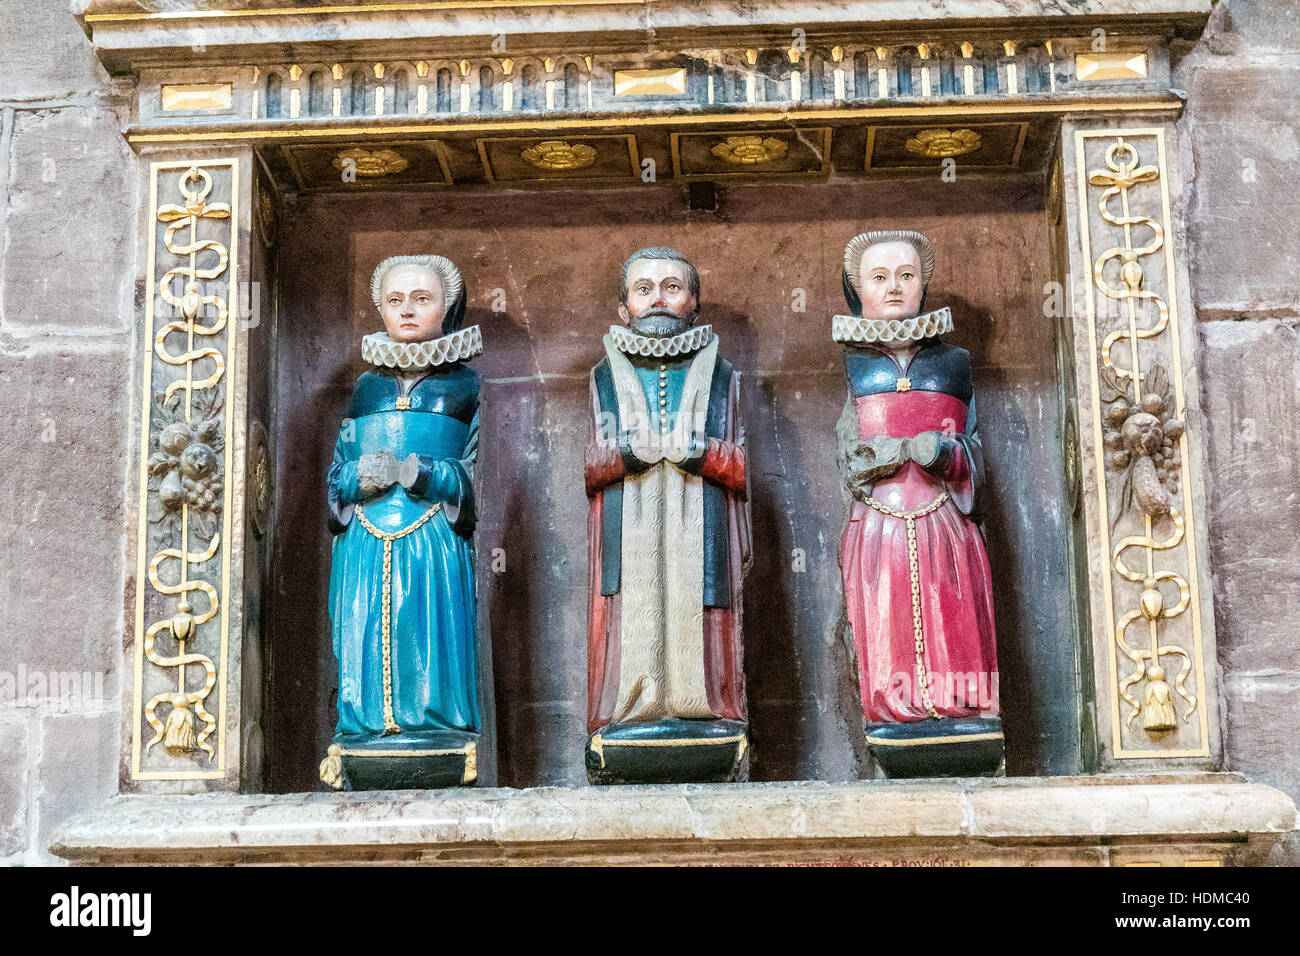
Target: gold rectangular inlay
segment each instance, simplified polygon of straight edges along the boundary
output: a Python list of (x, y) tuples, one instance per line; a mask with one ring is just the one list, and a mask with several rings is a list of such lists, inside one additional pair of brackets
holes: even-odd
[(162, 110), (167, 111), (186, 111), (228, 109), (232, 107), (233, 88), (231, 83), (162, 85)]
[(686, 68), (616, 70), (614, 74), (615, 96), (637, 95), (677, 95), (686, 93)]
[(1112, 79), (1128, 79), (1145, 78), (1148, 74), (1148, 61), (1146, 52), (1136, 53), (1130, 52), (1092, 53), (1080, 53), (1075, 55), (1076, 77), (1079, 81), (1092, 81)]

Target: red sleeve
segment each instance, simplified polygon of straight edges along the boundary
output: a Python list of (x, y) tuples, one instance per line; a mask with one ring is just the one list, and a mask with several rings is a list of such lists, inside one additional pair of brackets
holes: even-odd
[(951, 446), (947, 450), (946, 460), (937, 477), (945, 481), (953, 483), (961, 483), (968, 479), (970, 473), (969, 464), (965, 450), (959, 442), (954, 441), (946, 436), (941, 436), (942, 440)]
[(716, 438), (709, 438), (707, 449), (699, 467), (699, 475), (720, 485), (744, 499), (747, 495), (744, 451), (738, 444)]
[(618, 448), (591, 442), (586, 446), (584, 475), (587, 495), (591, 497), (616, 481), (622, 480), (626, 475), (622, 456)]

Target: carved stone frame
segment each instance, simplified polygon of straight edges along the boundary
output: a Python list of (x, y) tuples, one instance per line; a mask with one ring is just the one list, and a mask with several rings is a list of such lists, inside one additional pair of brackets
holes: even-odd
[[(125, 658), (127, 719), (124, 723), (122, 789), (230, 789), (238, 784), (243, 764), (240, 727), (244, 726), (241, 675), (248, 630), (244, 560), (250, 530), (245, 477), (248, 440), (247, 331), (240, 319), (239, 289), (251, 272), (250, 232), (253, 168), (250, 149), (155, 151), (140, 154), (142, 248), (137, 286), (142, 296), (137, 334), (139, 377), (132, 506), (134, 529), (128, 555), (134, 593), (129, 596)], [(191, 436), (185, 450), (192, 453), (206, 435), (221, 445), (210, 480), (221, 479), (212, 507), (197, 507), (187, 501), (169, 510), (158, 487), (170, 477), (185, 479), (186, 453), (168, 456), (164, 429), (184, 429), (188, 421)], [(168, 724), (191, 721), (183, 711), (193, 713), (193, 741), (183, 732), (175, 746)], [(172, 694), (183, 689), (188, 699), (183, 706)]]
[[(1095, 770), (1185, 774), (1222, 765), (1219, 692), (1206, 542), (1202, 421), (1197, 398), (1195, 338), (1184, 256), (1184, 199), (1177, 171), (1168, 160), (1175, 147), (1181, 101), (1168, 87), (1167, 38), (1176, 25), (1203, 22), (1209, 3), (1173, 0), (1137, 4), (1124, 55), (1147, 57), (1129, 86), (1102, 81), (1094, 90), (1041, 95), (1000, 105), (951, 101), (879, 107), (887, 115), (960, 122), (964, 117), (1049, 111), (1059, 116), (1058, 165), (1050, 200), (1058, 217), (1058, 262), (1071, 306), (1061, 325), (1067, 468), (1082, 502), (1081, 581), (1089, 595), (1078, 599), (1090, 623), (1079, 652), (1082, 682), (1091, 685)], [(253, 145), (262, 142), (314, 141), (338, 132), (294, 123), (240, 125), (213, 116), (184, 117), (140, 109), (143, 120), (127, 133), (140, 158), (141, 202), (137, 357), (141, 417), (131, 426), (136, 468), (129, 566), (122, 794), (260, 789), (260, 599), (273, 523), (265, 467), (273, 452), (257, 419), (265, 417), (265, 385), (256, 366), (274, 333), (274, 308), (261, 327), (231, 320), (240, 314), (239, 279), (266, 282), (265, 245), (273, 241), (275, 200), (260, 187), (262, 175)], [(219, 603), (218, 615), (198, 621), (208, 608), (181, 608), (174, 578), (149, 576), (176, 555), (151, 546), (150, 507), (157, 513), (159, 489), (150, 487), (151, 459), (167, 412), (152, 404), (151, 390), (194, 377), (196, 365), (210, 379), (219, 356), (222, 533), (212, 554), (193, 563)], [(1108, 456), (1103, 389), (1113, 371), (1135, 389), (1161, 364), (1170, 397), (1169, 418), (1179, 418), (1177, 483), (1169, 514), (1151, 517), (1119, 505), (1126, 473)], [(202, 73), (179, 48), (191, 34), (245, 45), (255, 63), (265, 49), (238, 19), (181, 23), (123, 17), (119, 0), (91, 2), (83, 21), (114, 68), (146, 76), (136, 59), (147, 63), (151, 98), (167, 72), (158, 66), (169, 55), (177, 61), (178, 78), (194, 83)], [(195, 328), (182, 303), (179, 318), (160, 315), (154, 300), (167, 269), (189, 269), (160, 206), (177, 205), (196, 225), (198, 240), (228, 247), (224, 295), (227, 322), (209, 335)], [(220, 716), (202, 740), (206, 749), (167, 748), (166, 715), (145, 720), (143, 710), (179, 679), (180, 636), (188, 637), (185, 654), (202, 655), (210, 663), (187, 659), (187, 667), (214, 668)], [(162, 796), (122, 797), (99, 814), (71, 821), (55, 847), (79, 859), (149, 859), (148, 840), (113, 831), (123, 800), (157, 800)], [(1009, 19), (1008, 27), (1054, 37), (1045, 48), (1072, 71), (1089, 29), (1070, 18), (1052, 17), (1051, 31)], [(359, 55), (373, 55), (392, 33), (429, 28), (447, 4), (374, 18), (376, 40), (354, 40)], [(348, 128), (369, 142), (427, 137), (434, 128), (372, 116)], [(1002, 785), (1036, 806), (1063, 795), (1079, 782), (1007, 781)], [(1202, 776), (1172, 776), (1164, 784), (1209, 813), (1224, 798), (1205, 789)], [(1245, 831), (1277, 841), (1293, 824), (1281, 797)], [(256, 113), (256, 91), (223, 67), (211, 73), (218, 86), (231, 77), (233, 102)], [(1157, 657), (1178, 666), (1161, 689), (1133, 632), (1153, 641)], [(1075, 820), (1053, 835), (1103, 841), (1133, 822), (1106, 822), (1084, 834)], [(1144, 711), (1172, 702), (1177, 726), (1168, 730), (1143, 729)], [(212, 177), (212, 192), (201, 200), (176, 193), (184, 177)], [(589, 6), (562, 7), (577, 36), (590, 37)], [(1183, 839), (1221, 841), (1227, 837), (1206, 820), (1180, 831)], [(945, 840), (981, 839), (966, 823), (935, 824)], [(314, 15), (310, 10), (281, 10), (283, 29), (301, 31)], [(471, 135), (491, 134), (511, 127), (488, 117), (462, 123)], [(610, 117), (585, 122), (591, 132), (622, 132), (633, 119)], [(934, 22), (891, 26), (890, 36), (929, 35), (940, 29)], [(183, 353), (158, 342), (166, 319), (187, 342)], [(357, 830), (340, 843), (359, 846), (397, 838)], [(709, 840), (708, 832), (641, 835), (656, 840)], [(898, 841), (907, 835), (862, 829), (858, 840)], [(472, 42), (458, 34), (443, 37), (451, 56)], [(529, 128), (563, 130), (575, 120), (539, 120)], [(1141, 833), (1163, 832), (1158, 813), (1138, 825)], [(940, 82), (937, 66), (925, 65), (927, 90)], [(692, 117), (700, 124), (737, 118), (733, 113)], [(858, 799), (840, 784), (824, 800)], [(1005, 73), (1023, 63), (1008, 54), (998, 65)], [(209, 215), (217, 202), (230, 207), (228, 220)], [(1120, 303), (1122, 323), (1101, 304)], [(210, 272), (211, 244), (197, 256)], [(359, 16), (348, 29), (362, 32), (370, 20)], [(192, 534), (184, 508), (180, 541)], [(804, 840), (798, 828), (773, 839)], [(775, 794), (783, 785), (750, 785)], [(773, 122), (755, 108), (753, 122)]]
[[(1104, 771), (1220, 766), (1222, 749), (1202, 470), (1204, 437), (1196, 370), (1194, 318), (1183, 251), (1182, 190), (1168, 155), (1177, 144), (1177, 128), (1163, 117), (1128, 116), (1121, 119), (1069, 118), (1062, 123), (1060, 149), (1072, 311), (1076, 396), (1080, 417), (1079, 450), (1086, 528), (1099, 764)], [(1125, 470), (1113, 467), (1106, 452), (1104, 411), (1108, 371), (1137, 399), (1158, 365), (1167, 373), (1169, 401), (1166, 417), (1179, 419), (1185, 428), (1176, 442), (1178, 483), (1168, 515), (1147, 516), (1137, 502), (1124, 501)], [(1138, 724), (1151, 700), (1139, 700), (1134, 691), (1151, 693), (1150, 660), (1130, 629), (1140, 629), (1160, 657), (1179, 661), (1178, 672), (1167, 672), (1179, 720), (1174, 730), (1146, 731)]]

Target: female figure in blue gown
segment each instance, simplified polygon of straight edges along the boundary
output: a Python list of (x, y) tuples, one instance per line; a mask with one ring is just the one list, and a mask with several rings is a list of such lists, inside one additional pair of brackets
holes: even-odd
[(373, 367), (358, 379), (338, 439), (328, 477), (330, 524), (334, 537), (329, 603), (334, 651), (339, 665), (337, 734), (320, 771), (330, 786), (357, 789), (442, 786), (474, 781), (478, 727), (475, 631), (476, 611), (472, 535), (476, 517), (473, 481), (478, 429), (479, 377), (463, 362), (482, 351), (479, 327), (459, 328), (465, 309), (464, 285), (458, 269), (445, 257), (430, 255), (387, 258), (374, 272), (371, 291), (387, 331), (363, 337), (362, 355)]

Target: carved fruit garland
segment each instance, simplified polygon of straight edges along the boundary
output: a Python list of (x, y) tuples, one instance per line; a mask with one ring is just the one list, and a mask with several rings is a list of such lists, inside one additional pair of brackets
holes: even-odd
[(1107, 467), (1124, 476), (1111, 521), (1112, 532), (1121, 515), (1130, 509), (1135, 500), (1143, 512), (1153, 518), (1168, 515), (1171, 509), (1170, 496), (1178, 494), (1181, 457), (1176, 443), (1184, 431), (1184, 425), (1177, 416), (1168, 376), (1163, 366), (1156, 364), (1146, 373), (1141, 403), (1133, 404), (1129, 380), (1121, 380), (1111, 368), (1102, 368), (1101, 390)]
[[(1107, 467), (1123, 474), (1116, 512), (1111, 516), (1112, 533), (1120, 517), (1136, 503), (1147, 518), (1148, 534), (1139, 538), (1124, 538), (1116, 551), (1116, 570), (1130, 581), (1143, 583), (1138, 608), (1125, 614), (1119, 622), (1117, 641), (1121, 650), (1135, 666), (1135, 670), (1120, 682), (1120, 695), (1130, 706), (1130, 725), (1141, 712), (1144, 730), (1156, 734), (1175, 729), (1178, 720), (1166, 672), (1160, 662), (1161, 655), (1177, 657), (1181, 663), (1173, 688), (1188, 704), (1187, 716), (1196, 705), (1195, 696), (1187, 691), (1185, 682), (1191, 671), (1191, 657), (1179, 646), (1160, 643), (1156, 623), (1183, 613), (1190, 595), (1184, 578), (1168, 572), (1142, 574), (1132, 571), (1120, 560), (1126, 546), (1140, 546), (1150, 551), (1165, 550), (1183, 539), (1183, 522), (1170, 500), (1179, 490), (1180, 453), (1176, 444), (1185, 429), (1177, 414), (1166, 368), (1156, 363), (1143, 376), (1141, 402), (1133, 404), (1128, 379), (1122, 379), (1108, 366), (1100, 376)], [(1151, 633), (1151, 646), (1146, 649), (1131, 647), (1125, 638), (1128, 627), (1145, 620)], [(1172, 521), (1176, 530), (1173, 537), (1162, 543), (1149, 535), (1153, 519)], [(1179, 587), (1180, 601), (1169, 608), (1158, 582), (1166, 580)], [(1145, 699), (1141, 707), (1131, 693), (1133, 686), (1146, 677)]]
[(164, 547), (180, 534), (182, 504), (188, 505), (192, 532), (203, 541), (211, 541), (220, 521), (224, 484), (221, 465), (225, 445), (220, 416), (222, 401), (220, 393), (212, 392), (207, 398), (196, 403), (197, 418), (187, 422), (182, 408), (169, 409), (160, 392), (155, 395), (152, 422), (152, 446), (157, 449), (149, 458), (150, 524), (154, 526), (151, 539), (155, 549)]

